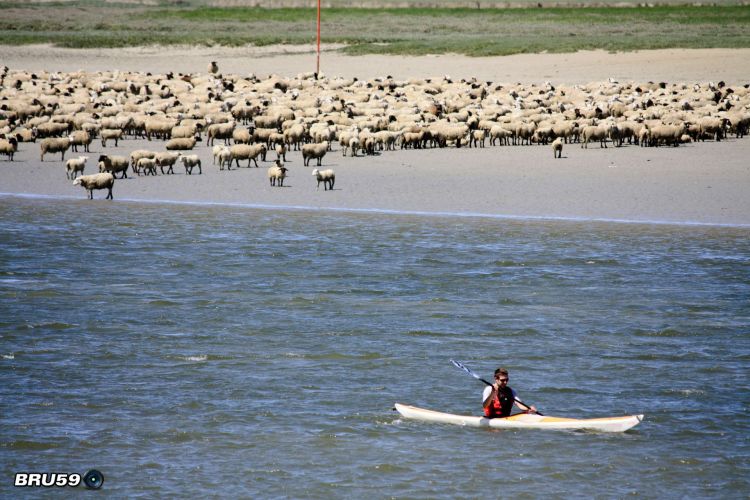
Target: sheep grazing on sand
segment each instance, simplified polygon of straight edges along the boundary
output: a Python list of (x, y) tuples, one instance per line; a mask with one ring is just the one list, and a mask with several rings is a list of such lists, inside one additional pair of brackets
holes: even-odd
[(552, 142), (552, 146), (554, 158), (561, 158), (563, 147), (563, 142), (562, 138), (558, 137)]
[(69, 137), (63, 138), (47, 138), (43, 139), (40, 143), (41, 156), (40, 157), (41, 161), (44, 161), (44, 155), (48, 153), (54, 153), (61, 152), (61, 160), (65, 161), (64, 160), (64, 155), (71, 143)]
[(283, 183), (286, 176), (287, 168), (283, 166), (281, 162), (277, 159), (274, 166), (270, 167), (268, 170), (268, 175), (271, 186), (276, 186), (278, 182), (278, 187), (283, 187)]
[(127, 178), (127, 171), (129, 164), (129, 158), (118, 156), (100, 155), (98, 161), (98, 165), (100, 173), (107, 172), (114, 174), (120, 172), (122, 173), (121, 178)]
[(112, 189), (114, 184), (115, 178), (111, 173), (107, 172), (88, 175), (83, 175), (77, 178), (73, 181), (73, 185), (81, 185), (87, 190), (89, 199), (93, 199), (93, 190), (109, 189), (106, 199), (113, 199)]
[(179, 159), (183, 163), (187, 175), (192, 175), (193, 168), (197, 167), (199, 171), (199, 174), (202, 174), (201, 162), (198, 155), (184, 155), (180, 154)]
[(17, 150), (18, 140), (12, 137), (7, 139), (0, 139), (0, 154), (8, 156), (10, 161), (13, 161), (13, 157)]
[(322, 181), (324, 185), (324, 190), (332, 190), (335, 182), (335, 174), (332, 169), (328, 169), (321, 171), (317, 169), (312, 170), (312, 174), (317, 180), (317, 190)]
[(88, 160), (88, 156), (79, 156), (78, 158), (74, 158), (67, 160), (66, 165), (66, 177), (70, 180), (74, 180), (77, 176), (77, 174), (83, 174), (86, 162)]
[(329, 143), (328, 141), (323, 141), (322, 143), (310, 144), (306, 144), (302, 146), (302, 152), (304, 165), (308, 167), (310, 159), (316, 159), (317, 163), (317, 167), (321, 165), (321, 161), (323, 157), (326, 153), (328, 149)]

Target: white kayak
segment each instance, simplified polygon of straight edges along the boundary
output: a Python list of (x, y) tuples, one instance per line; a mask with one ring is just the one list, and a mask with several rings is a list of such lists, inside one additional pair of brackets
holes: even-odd
[(395, 408), (403, 417), (418, 420), (474, 427), (484, 427), (500, 429), (537, 429), (560, 430), (592, 430), (606, 432), (623, 432), (635, 426), (643, 420), (644, 415), (636, 415), (588, 419), (579, 419), (545, 416), (534, 414), (519, 414), (508, 417), (490, 419), (480, 416), (466, 416), (439, 412), (396, 403)]

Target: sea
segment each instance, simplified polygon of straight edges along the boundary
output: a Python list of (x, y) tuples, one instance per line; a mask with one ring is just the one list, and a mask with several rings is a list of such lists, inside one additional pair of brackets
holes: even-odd
[[(101, 493), (116, 498), (188, 497), (325, 499), (338, 498), (748, 498), (750, 488), (750, 226), (537, 220), (476, 216), (260, 208), (250, 206), (4, 197), (0, 198), (0, 497), (37, 496), (39, 488), (13, 487), (17, 473), (81, 474), (95, 468), (104, 475)], [(548, 415), (581, 418), (644, 414), (643, 423), (624, 433), (483, 429), (406, 420), (393, 410), (396, 402), (452, 413), (480, 415), (483, 384), (455, 367), (449, 360), (458, 360), (488, 380), (496, 367), (506, 367), (519, 398)], [(83, 493), (83, 486), (43, 488)]]

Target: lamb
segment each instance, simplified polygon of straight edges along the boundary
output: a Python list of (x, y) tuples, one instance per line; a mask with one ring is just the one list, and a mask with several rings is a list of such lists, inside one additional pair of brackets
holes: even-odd
[(325, 183), (324, 184), (324, 190), (332, 190), (335, 182), (335, 172), (331, 169), (327, 169), (320, 172), (317, 168), (312, 171), (312, 175), (316, 177), (317, 181), (317, 190), (321, 182)]
[(321, 161), (323, 157), (326, 153), (329, 145), (328, 141), (323, 141), (322, 143), (312, 144), (306, 144), (302, 146), (302, 152), (304, 165), (308, 167), (310, 159), (316, 159), (317, 163), (317, 166), (321, 166)]
[(231, 170), (231, 165), (233, 158), (232, 153), (228, 147), (222, 146), (222, 148), (218, 154), (219, 169), (223, 171), (225, 164), (228, 170)]
[(250, 167), (250, 163), (251, 161), (255, 163), (256, 169), (258, 166), (257, 161), (257, 157), (265, 153), (266, 149), (267, 149), (265, 144), (255, 144), (251, 145), (239, 144), (230, 146), (229, 150), (232, 157), (236, 162), (237, 167), (239, 168), (239, 161), (247, 159), (248, 161), (248, 167)]
[(83, 146), (85, 152), (89, 152), (89, 146), (93, 140), (92, 136), (86, 131), (82, 130), (78, 130), (73, 132), (69, 137), (71, 144), (71, 148), (73, 152), (78, 152), (78, 146)]
[(190, 138), (177, 138), (171, 139), (165, 144), (165, 149), (170, 150), (192, 150), (196, 143), (196, 137)]
[(287, 168), (283, 166), (281, 162), (277, 159), (274, 166), (273, 166), (268, 169), (268, 175), (271, 186), (276, 186), (277, 182), (279, 187), (283, 187), (283, 183), (286, 176)]
[(145, 150), (138, 150), (131, 152), (130, 157), (131, 166), (136, 173), (139, 174), (139, 171), (137, 167), (138, 161), (142, 158), (146, 158), (153, 159), (157, 153), (151, 151)]
[(63, 138), (47, 138), (43, 139), (40, 143), (41, 155), (41, 161), (44, 161), (44, 155), (48, 153), (54, 153), (61, 152), (61, 160), (64, 160), (64, 155), (67, 150), (70, 146), (70, 139), (67, 137)]
[(100, 134), (101, 136), (102, 147), (106, 147), (107, 140), (115, 140), (115, 146), (118, 146), (118, 142), (122, 137), (123, 132), (122, 129), (102, 129)]
[(563, 147), (563, 140), (561, 137), (557, 137), (552, 143), (552, 146), (554, 158), (561, 158)]
[(113, 199), (112, 189), (114, 184), (115, 178), (113, 174), (106, 172), (108, 173), (102, 173), (87, 175), (83, 175), (77, 178), (73, 181), (73, 185), (80, 185), (86, 189), (88, 193), (88, 199), (93, 199), (93, 190), (109, 189), (106, 199)]
[(199, 170), (199, 174), (202, 174), (201, 162), (198, 155), (184, 155), (180, 154), (178, 157), (182, 162), (185, 168), (187, 175), (192, 175), (193, 168), (197, 166)]
[(73, 180), (78, 176), (75, 174), (83, 174), (84, 169), (86, 161), (88, 160), (88, 156), (80, 156), (77, 158), (69, 159), (66, 163), (66, 176), (69, 180)]
[(149, 158), (143, 157), (138, 159), (134, 167), (134, 171), (140, 175), (141, 171), (146, 175), (156, 175), (156, 162), (154, 158)]
[(0, 154), (8, 156), (10, 161), (13, 161), (13, 157), (17, 149), (18, 142), (16, 138), (12, 137), (7, 139), (0, 139)]
[(121, 178), (127, 178), (127, 171), (129, 164), (129, 159), (122, 156), (116, 156), (100, 155), (98, 160), (100, 173), (103, 172), (109, 172), (113, 174), (120, 172), (122, 172)]

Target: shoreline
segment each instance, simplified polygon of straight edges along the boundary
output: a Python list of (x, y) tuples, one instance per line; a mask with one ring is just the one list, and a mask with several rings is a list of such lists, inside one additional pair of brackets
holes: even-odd
[[(398, 216), (432, 217), (453, 218), (469, 218), (512, 221), (513, 222), (552, 222), (593, 223), (656, 226), (667, 226), (709, 228), (750, 229), (750, 223), (736, 223), (685, 221), (650, 220), (602, 218), (571, 217), (548, 215), (541, 215), (537, 216), (460, 212), (407, 211), (390, 209), (372, 208), (325, 207), (280, 205), (272, 205), (245, 203), (236, 203), (217, 201), (177, 201), (161, 199), (153, 199), (149, 200), (124, 198), (117, 201), (124, 203), (160, 205), (239, 208), (252, 210), (316, 212), (387, 215)], [(39, 199), (53, 201), (59, 200), (86, 201), (71, 195), (44, 195), (24, 193), (10, 193), (0, 192), (0, 199), (17, 198), (30, 200)]]

